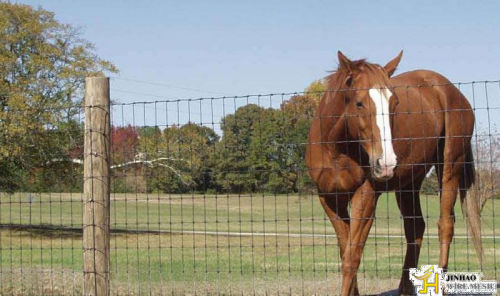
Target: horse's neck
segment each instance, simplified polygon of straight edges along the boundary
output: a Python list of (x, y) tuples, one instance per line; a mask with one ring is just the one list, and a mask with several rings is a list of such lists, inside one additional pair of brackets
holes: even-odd
[(347, 131), (345, 119), (343, 115), (345, 107), (344, 101), (340, 94), (336, 92), (335, 96), (327, 98), (320, 105), (319, 114), (321, 141), (328, 149), (333, 157), (338, 156), (342, 149), (340, 149), (340, 143), (347, 139)]

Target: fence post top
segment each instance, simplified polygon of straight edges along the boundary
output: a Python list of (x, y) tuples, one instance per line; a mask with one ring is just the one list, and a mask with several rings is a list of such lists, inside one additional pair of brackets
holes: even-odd
[(89, 76), (85, 78), (85, 82), (87, 83), (92, 81), (96, 81), (103, 80), (109, 81), (110, 78), (105, 76)]

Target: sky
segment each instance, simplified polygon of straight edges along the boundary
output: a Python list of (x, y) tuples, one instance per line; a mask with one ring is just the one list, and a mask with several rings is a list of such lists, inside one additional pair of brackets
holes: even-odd
[(310, 82), (324, 77), (337, 66), (337, 51), (340, 50), (352, 59), (365, 58), (372, 62), (384, 64), (404, 49), (403, 58), (396, 74), (415, 69), (431, 69), (439, 72), (454, 82), (500, 79), (500, 1), (272, 1), (225, 1), (106, 1), (18, 0), (13, 2), (27, 4), (55, 12), (57, 20), (80, 27), (84, 38), (94, 43), (99, 56), (113, 62), (121, 71), (111, 79), (111, 95), (115, 102), (151, 101), (158, 100), (302, 91)]

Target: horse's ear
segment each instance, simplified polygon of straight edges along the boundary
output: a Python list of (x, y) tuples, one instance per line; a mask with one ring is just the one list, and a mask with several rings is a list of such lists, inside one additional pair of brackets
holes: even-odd
[(395, 71), (397, 67), (400, 62), (401, 58), (402, 58), (403, 50), (401, 50), (397, 57), (387, 63), (384, 67), (384, 68), (388, 74), (389, 77), (391, 77)]
[(351, 61), (339, 50), (338, 52), (339, 68), (344, 68), (350, 70), (351, 70)]

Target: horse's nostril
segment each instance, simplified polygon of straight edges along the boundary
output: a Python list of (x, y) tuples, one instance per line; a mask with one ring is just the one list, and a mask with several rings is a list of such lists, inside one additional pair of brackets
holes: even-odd
[(379, 167), (383, 166), (382, 165), (382, 161), (381, 158), (378, 158), (376, 161), (376, 165)]

